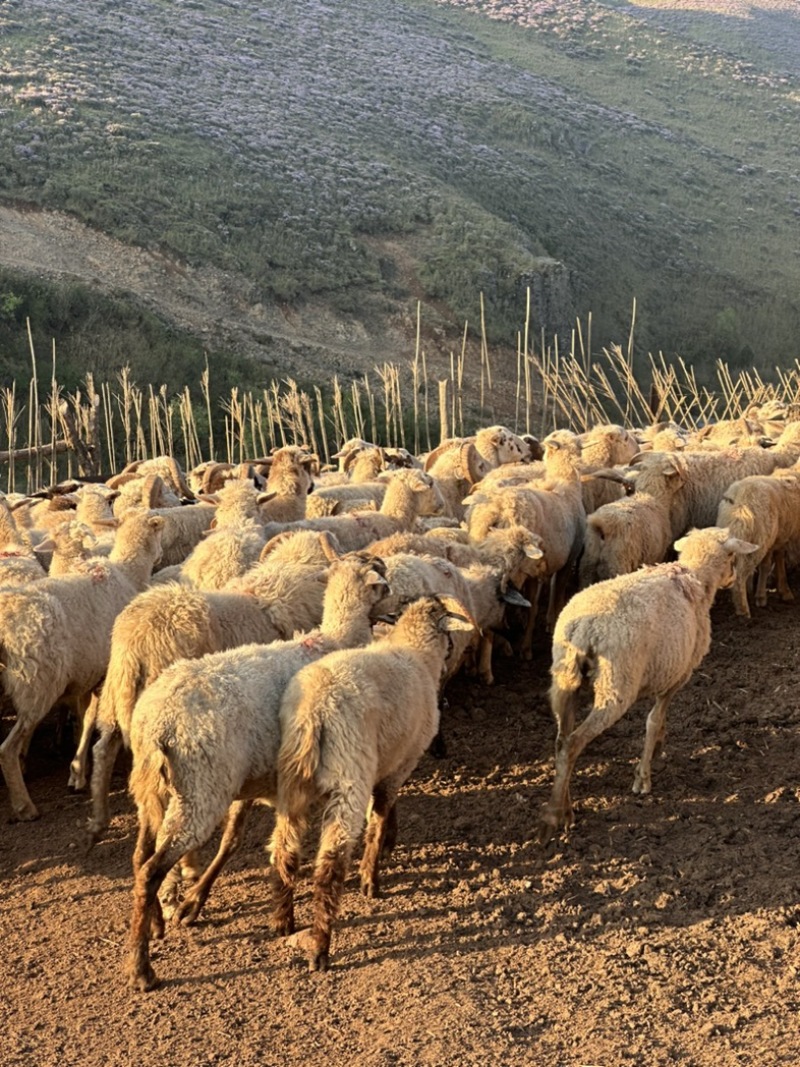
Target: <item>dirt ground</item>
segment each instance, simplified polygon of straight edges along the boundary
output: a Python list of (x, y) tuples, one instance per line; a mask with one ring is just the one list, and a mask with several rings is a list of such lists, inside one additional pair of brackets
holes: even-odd
[[(551, 785), (553, 732), (546, 700), (549, 651), (544, 640), (531, 665), (501, 659), (492, 691), (457, 679), (444, 714), (449, 753), (442, 761), (426, 756), (400, 799), (399, 845), (385, 866), (383, 899), (367, 902), (349, 880), (328, 974), (310, 974), (301, 950), (269, 934), (264, 848), (272, 823), (266, 807), (252, 816), (245, 845), (217, 886), (198, 925), (154, 943), (154, 965), (164, 984), (147, 996), (128, 991), (122, 972), (130, 904), (130, 865), (135, 825), (122, 767), (115, 781), (112, 825), (107, 839), (86, 857), (80, 845), (87, 800), (67, 794), (67, 764), (47, 751), (45, 730), (32, 754), (31, 791), (44, 816), (37, 824), (9, 824), (6, 795), (0, 796), (1, 1053), (3, 1066), (272, 1064), (447, 1065), (499, 1063), (556, 1067), (800, 1064), (798, 925), (800, 921), (800, 708), (796, 679), (800, 634), (796, 605), (771, 604), (750, 626), (732, 616), (728, 594), (720, 594), (712, 652), (672, 707), (666, 759), (654, 766), (654, 795), (641, 799), (630, 793), (634, 764), (643, 737), (644, 707), (638, 707), (584, 753), (574, 781), (577, 827), (542, 850), (535, 840), (536, 818)], [(304, 879), (299, 920), (308, 916), (308, 890)]]

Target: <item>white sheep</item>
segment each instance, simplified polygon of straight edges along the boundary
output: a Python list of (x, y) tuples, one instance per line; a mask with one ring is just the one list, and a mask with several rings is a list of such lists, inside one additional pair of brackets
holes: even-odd
[[(559, 616), (553, 636), (551, 706), (557, 729), (554, 787), (540, 820), (540, 839), (544, 844), (556, 830), (573, 824), (569, 782), (577, 758), (588, 743), (615, 722), (640, 698), (656, 696), (656, 702), (648, 717), (644, 749), (635, 773), (633, 792), (650, 793), (652, 756), (657, 743), (664, 743), (667, 707), (673, 695), (685, 685), (710, 648), (711, 635), (710, 610), (717, 590), (732, 585), (736, 559), (756, 550), (756, 546), (730, 536), (728, 529), (712, 528), (694, 530), (675, 544), (680, 561), (660, 564), (598, 583), (574, 595)], [(592, 689), (593, 706), (579, 727), (574, 725), (583, 686)]]
[(483, 458), (472, 440), (466, 440), (458, 447), (451, 447), (433, 452), (428, 457), (425, 468), (434, 479), (442, 494), (444, 502), (444, 513), (460, 521), (464, 518), (464, 508), (463, 499), (492, 469), (491, 464)]
[(35, 729), (60, 697), (75, 702), (80, 720), (93, 688), (102, 680), (108, 661), (113, 620), (131, 599), (146, 586), (159, 553), (163, 519), (143, 513), (131, 513), (121, 525), (107, 566), (101, 572), (43, 579), (24, 589), (0, 589), (0, 657), (4, 669), (0, 673), (0, 683), (16, 709), (16, 722), (0, 747), (0, 765), (9, 790), (12, 811), (17, 819), (30, 820), (39, 816), (25, 786), (19, 761)]
[(736, 613), (750, 618), (747, 588), (749, 580), (758, 571), (755, 599), (756, 606), (765, 607), (767, 602), (767, 583), (774, 561), (776, 565), (778, 591), (781, 599), (788, 602), (794, 599), (786, 578), (785, 565), (785, 550), (800, 540), (800, 470), (791, 468), (786, 470), (777, 470), (770, 476), (752, 476), (733, 483), (726, 490), (718, 509), (717, 524), (728, 526), (732, 535), (757, 544), (758, 551), (748, 556), (737, 569), (736, 579), (732, 588), (732, 595)]
[[(117, 618), (113, 628), (109, 663), (99, 700), (86, 713), (79, 747), (71, 766), (70, 785), (77, 790), (85, 787), (88, 748), (95, 727), (101, 735), (92, 749), (93, 765), (91, 784), (92, 810), (88, 830), (89, 844), (97, 841), (110, 822), (108, 799), (114, 764), (123, 743), (128, 746), (134, 707), (142, 692), (174, 662), (257, 642), (267, 644), (319, 626), (323, 618), (323, 605), (328, 572), (317, 564), (282, 563), (267, 567), (267, 563), (255, 568), (230, 591), (212, 592), (194, 590), (178, 585), (155, 586), (136, 597)], [(336, 555), (333, 545), (327, 541), (324, 568)], [(318, 542), (328, 535), (314, 535)]]
[(371, 807), (360, 874), (362, 892), (373, 898), (379, 891), (378, 863), (381, 851), (393, 847), (396, 830), (395, 801), (398, 793), (436, 733), (439, 717), (438, 692), (451, 632), (473, 628), (464, 607), (450, 597), (426, 597), (411, 603), (387, 638), (363, 649), (336, 652), (300, 671), (287, 686), (279, 712), (283, 737), (279, 754), (276, 823), (271, 846), (274, 894), (274, 926), (281, 935), (294, 932), (294, 887), (300, 864), (300, 848), (312, 807), (320, 800), (323, 805), (322, 826), (314, 873), (314, 917), (309, 939), (311, 969), (328, 969), (331, 933), (351, 855)]
[[(471, 538), (481, 541), (491, 529), (511, 525), (523, 525), (540, 536), (550, 585), (547, 625), (551, 629), (565, 599), (567, 584), (582, 551), (586, 519), (582, 498), (580, 475), (580, 448), (575, 436), (568, 431), (555, 431), (543, 441), (548, 475), (544, 481), (531, 483), (527, 486), (499, 488), (486, 492), (478, 492), (471, 497), (466, 519)], [(539, 583), (532, 583), (528, 591), (533, 606), (523, 640), (523, 653), (529, 657)]]
[(432, 478), (422, 471), (415, 469), (403, 469), (394, 474), (390, 481), (380, 510), (313, 519), (306, 519), (301, 522), (284, 525), (268, 523), (265, 531), (268, 538), (282, 532), (302, 529), (332, 532), (336, 537), (345, 552), (356, 551), (367, 546), (373, 541), (386, 537), (399, 530), (411, 529), (419, 516), (440, 511), (442, 507), (441, 495)]
[(157, 893), (169, 870), (186, 854), (206, 842), (231, 808), (218, 855), (178, 908), (176, 919), (188, 923), (196, 919), (227, 856), (236, 844), (248, 803), (256, 797), (273, 802), (277, 792), (277, 763), (280, 740), (278, 712), (285, 687), (298, 669), (336, 648), (357, 646), (371, 640), (370, 617), (386, 583), (374, 560), (348, 557), (332, 564), (325, 601), (325, 612), (320, 630), (297, 639), (264, 646), (250, 645), (173, 664), (143, 693), (132, 719), (131, 742), (134, 763), (129, 785), (139, 813), (139, 833), (134, 858), (134, 886), (129, 969), (132, 985), (145, 992), (158, 982), (149, 960), (149, 927), (164, 925)]
[(636, 490), (634, 494), (601, 506), (587, 517), (584, 549), (579, 568), (581, 587), (622, 574), (633, 572), (641, 566), (663, 561), (673, 541), (671, 515), (673, 499), (685, 482), (687, 475), (686, 463), (679, 454), (660, 456), (642, 456), (635, 482)]

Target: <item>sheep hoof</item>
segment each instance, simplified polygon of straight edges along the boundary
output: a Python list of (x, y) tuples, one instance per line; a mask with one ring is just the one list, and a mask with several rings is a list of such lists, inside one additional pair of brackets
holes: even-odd
[(563, 829), (568, 830), (573, 824), (573, 816), (571, 808), (558, 811), (546, 806), (540, 818), (537, 836), (539, 844), (543, 846), (547, 845), (558, 830)]
[(149, 963), (146, 968), (141, 971), (131, 974), (129, 984), (134, 991), (145, 993), (155, 989), (162, 983)]
[(362, 895), (369, 899), (375, 899), (380, 896), (378, 882), (366, 879), (361, 882), (361, 889)]
[(15, 822), (27, 822), (34, 821), (40, 818), (40, 813), (36, 807), (32, 802), (28, 802), (26, 805), (14, 810), (10, 821)]
[(795, 598), (793, 593), (790, 591), (780, 594), (781, 601), (787, 603), (794, 602)]
[(186, 926), (191, 926), (198, 920), (202, 907), (203, 902), (195, 898), (187, 897), (176, 907), (172, 916), (172, 921), (175, 925)]
[(632, 789), (633, 793), (642, 796), (649, 794), (651, 791), (651, 783), (649, 779), (645, 779), (637, 773), (634, 780)]
[(81, 774), (76, 768), (71, 768), (68, 784), (68, 788), (76, 792), (84, 792), (87, 784), (85, 775)]
[(330, 964), (328, 950), (317, 950), (312, 956), (309, 961), (309, 969), (313, 972), (328, 972)]

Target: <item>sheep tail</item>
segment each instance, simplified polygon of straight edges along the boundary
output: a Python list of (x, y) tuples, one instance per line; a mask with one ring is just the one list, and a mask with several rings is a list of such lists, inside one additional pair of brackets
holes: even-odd
[(557, 690), (567, 693), (575, 693), (581, 688), (582, 684), (592, 676), (596, 668), (596, 659), (591, 649), (584, 650), (570, 643), (566, 643), (558, 648), (557, 653), (554, 657), (551, 673), (553, 681), (553, 690)]
[(134, 708), (145, 687), (146, 679), (146, 670), (140, 658), (129, 649), (121, 649), (111, 658), (102, 691), (99, 713), (100, 725), (110, 726), (119, 725), (127, 747), (129, 740)]
[(167, 750), (164, 746), (159, 746), (139, 759), (135, 759), (129, 782), (129, 790), (136, 803), (141, 824), (146, 822), (155, 832), (161, 826), (170, 797), (170, 787), (172, 776)]

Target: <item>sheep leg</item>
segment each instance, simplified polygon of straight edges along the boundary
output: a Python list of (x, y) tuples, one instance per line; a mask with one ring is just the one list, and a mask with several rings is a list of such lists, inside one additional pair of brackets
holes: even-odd
[(37, 819), (40, 813), (32, 801), (24, 782), (21, 764), (21, 756), (26, 752), (36, 726), (46, 714), (47, 707), (41, 715), (24, 717), (20, 714), (8, 735), (0, 746), (0, 767), (7, 786), (14, 819), (21, 821), (31, 821)]
[(110, 822), (109, 797), (113, 772), (116, 759), (122, 747), (123, 740), (119, 727), (115, 725), (112, 729), (105, 727), (101, 728), (100, 735), (92, 750), (92, 765), (91, 790), (92, 814), (88, 822), (87, 848), (91, 848), (100, 838)]
[(97, 693), (93, 692), (88, 696), (82, 696), (78, 702), (78, 715), (82, 724), (81, 734), (76, 754), (70, 765), (70, 773), (68, 783), (68, 787), (80, 792), (86, 788), (87, 778), (88, 754), (97, 719), (98, 697)]
[(743, 574), (745, 563), (740, 560), (737, 565), (735, 579), (731, 591), (735, 611), (737, 615), (749, 618), (751, 617), (748, 600), (747, 586), (749, 575)]
[(776, 580), (778, 592), (783, 602), (793, 602), (795, 598), (788, 583), (786, 569), (786, 559), (784, 550), (779, 550), (775, 552), (775, 560)]
[(385, 849), (390, 820), (394, 817), (394, 832), (396, 838), (396, 820), (395, 803), (398, 789), (392, 789), (385, 783), (379, 783), (373, 790), (372, 809), (366, 832), (364, 850), (360, 868), (361, 891), (367, 898), (376, 898), (379, 894), (379, 859)]
[[(772, 570), (773, 558), (773, 553), (769, 551), (758, 566), (757, 575), (755, 597), (755, 604), (759, 607), (766, 607), (767, 603), (767, 587), (769, 578)], [(784, 584), (785, 582), (785, 570), (784, 572)]]
[[(311, 951), (309, 966), (311, 971), (327, 971), (329, 967), (330, 946), (333, 923), (338, 913), (341, 897), (353, 847), (352, 841), (338, 841), (328, 847), (322, 846), (315, 866), (314, 883), (314, 916), (310, 935)], [(332, 835), (323, 833), (323, 841)]]
[(155, 850), (155, 834), (150, 826), (142, 824), (134, 857), (134, 877), (133, 904), (129, 944), (128, 973), (130, 984), (142, 993), (155, 989), (159, 982), (150, 962), (149, 945), (151, 926), (158, 932), (162, 929), (163, 920), (157, 894), (162, 883), (170, 870), (186, 850), (181, 843), (168, 838)]
[(681, 686), (675, 686), (657, 697), (655, 704), (647, 717), (645, 741), (641, 759), (636, 769), (632, 788), (634, 793), (645, 795), (651, 792), (651, 763), (656, 747), (664, 742), (666, 730), (666, 714), (668, 706), (673, 696)]
[(553, 632), (557, 618), (564, 606), (566, 599), (566, 590), (570, 575), (570, 567), (566, 565), (554, 575), (551, 580), (546, 624), (548, 633)]
[[(357, 786), (330, 804), (324, 815), (314, 874), (314, 912), (312, 926), (309, 934), (311, 949), (309, 964), (312, 971), (326, 971), (329, 966), (330, 946), (333, 923), (337, 915), (352, 852), (359, 837), (372, 792)], [(399, 770), (389, 781), (382, 783), (385, 800), (379, 796), (378, 803), (391, 807), (398, 789), (415, 765), (415, 760), (402, 776)], [(376, 832), (381, 837), (387, 809)], [(375, 862), (381, 848), (378, 840)]]
[(489, 686), (493, 685), (494, 681), (492, 670), (493, 635), (491, 631), (488, 631), (481, 635), (478, 673), (481, 680), (484, 684)]
[(228, 859), (240, 847), (247, 815), (251, 808), (253, 800), (235, 801), (229, 809), (218, 851), (209, 865), (175, 910), (173, 918), (175, 922), (185, 925), (190, 925), (196, 922), (207, 900), (210, 890)]
[(557, 829), (570, 827), (574, 821), (569, 788), (570, 779), (578, 756), (588, 744), (622, 716), (627, 708), (621, 701), (613, 699), (592, 709), (582, 723), (560, 742), (556, 755), (556, 772), (551, 798), (545, 806), (540, 820), (538, 837), (541, 844), (546, 844)]
[(300, 865), (301, 850), (305, 824), (298, 819), (278, 813), (270, 847), (271, 855), (272, 924), (275, 931), (280, 937), (295, 933), (294, 900), (294, 890)]
[(531, 606), (528, 610), (525, 628), (520, 647), (520, 655), (525, 660), (532, 660), (532, 652), (533, 636), (538, 610), (538, 604), (542, 586), (541, 580), (529, 577), (524, 584), (523, 594), (530, 602)]

